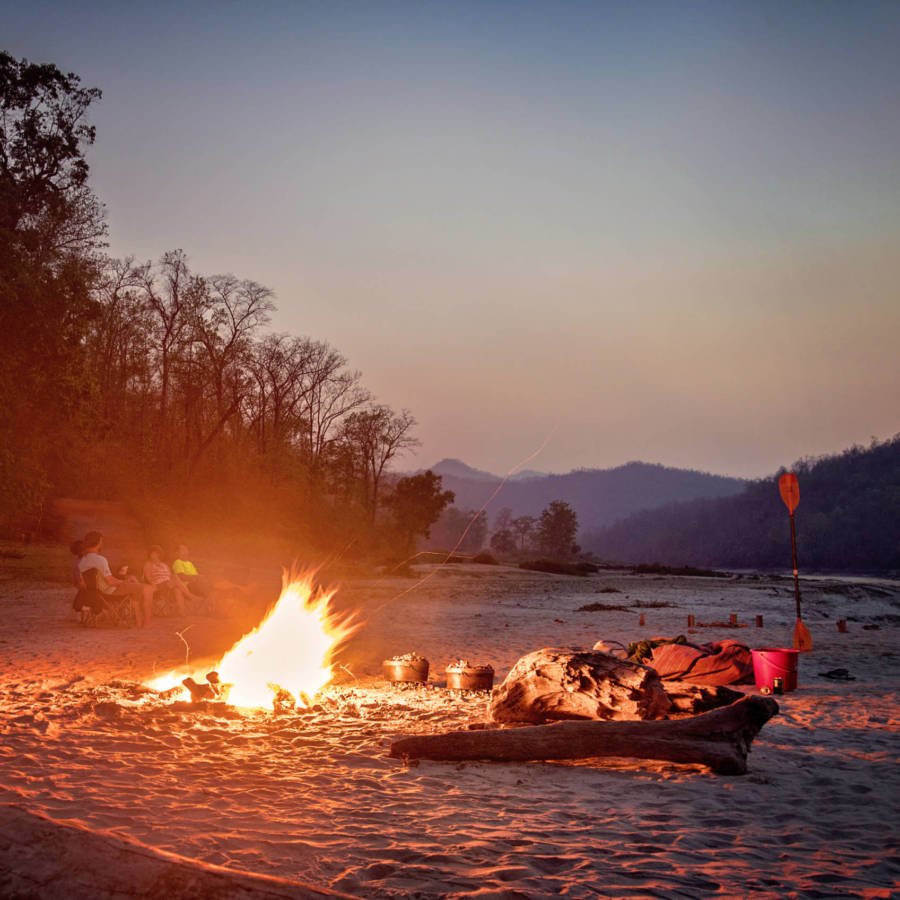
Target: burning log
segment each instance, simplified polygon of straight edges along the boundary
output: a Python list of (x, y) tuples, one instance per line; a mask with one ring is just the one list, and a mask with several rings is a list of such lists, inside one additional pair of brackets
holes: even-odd
[(222, 699), (223, 694), (218, 673), (214, 671), (209, 673), (205, 676), (207, 683), (203, 684), (197, 682), (191, 677), (187, 677), (182, 680), (182, 685), (187, 688), (190, 694), (192, 702), (198, 702), (204, 700), (211, 700)]
[(608, 757), (628, 757), (707, 765), (716, 774), (741, 775), (747, 772), (747, 757), (752, 741), (766, 722), (779, 711), (778, 704), (770, 698), (749, 696), (730, 705), (693, 717), (675, 720), (619, 722), (589, 721), (567, 721), (554, 724), (503, 729), (453, 732), (435, 735), (412, 736), (395, 741), (390, 748), (390, 757), (455, 761), (466, 760), (487, 760), (511, 762)]

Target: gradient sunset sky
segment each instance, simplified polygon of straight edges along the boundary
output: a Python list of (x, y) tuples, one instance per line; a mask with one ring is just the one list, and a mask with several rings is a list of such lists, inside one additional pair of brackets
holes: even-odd
[(90, 154), (93, 187), (108, 207), (112, 254), (147, 259), (181, 246), (199, 273), (233, 272), (274, 288), (279, 306), (274, 328), (328, 340), (345, 354), (380, 401), (414, 411), (423, 448), (402, 469), (454, 455), (480, 468), (504, 472), (553, 435), (530, 467), (549, 471), (612, 466), (634, 458), (743, 476), (765, 475), (797, 459), (900, 432), (900, 2), (689, 3), (385, 3), (373, 2), (2, 3), (2, 48), (18, 57), (54, 62), (105, 93), (91, 115), (99, 136)]

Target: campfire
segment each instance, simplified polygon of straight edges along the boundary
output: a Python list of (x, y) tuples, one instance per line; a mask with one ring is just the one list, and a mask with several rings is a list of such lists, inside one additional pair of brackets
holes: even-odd
[(335, 590), (321, 591), (315, 587), (313, 573), (298, 573), (285, 570), (281, 595), (257, 627), (243, 637), (213, 666), (199, 668), (181, 667), (155, 678), (147, 684), (156, 690), (163, 691), (184, 686), (190, 680), (205, 683), (211, 667), (217, 673), (222, 695), (231, 704), (242, 707), (274, 709), (292, 700), (299, 705), (310, 706), (312, 697), (332, 680), (334, 655), (339, 646), (351, 636), (359, 625), (349, 616), (340, 616), (330, 607)]

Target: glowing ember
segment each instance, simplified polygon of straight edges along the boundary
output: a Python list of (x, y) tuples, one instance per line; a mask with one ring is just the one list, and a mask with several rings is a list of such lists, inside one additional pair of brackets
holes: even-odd
[[(237, 706), (271, 708), (278, 689), (286, 690), (302, 703), (304, 694), (311, 697), (332, 679), (332, 658), (337, 649), (358, 627), (348, 618), (337, 617), (329, 607), (335, 590), (315, 594), (312, 572), (301, 575), (285, 571), (281, 596), (258, 626), (239, 640), (223, 657), (215, 667), (223, 684), (230, 685), (228, 701)], [(201, 670), (176, 670), (153, 680), (149, 686), (161, 691), (175, 686), (188, 674), (203, 683), (208, 666)]]

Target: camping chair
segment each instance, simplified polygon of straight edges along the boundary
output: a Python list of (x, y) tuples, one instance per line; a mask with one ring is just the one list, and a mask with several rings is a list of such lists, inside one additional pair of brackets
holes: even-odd
[(215, 611), (213, 599), (211, 595), (206, 595), (194, 590), (192, 583), (186, 585), (189, 598), (187, 609), (188, 612), (195, 615), (214, 615)]
[(80, 588), (73, 605), (81, 610), (81, 624), (87, 627), (95, 627), (107, 621), (114, 626), (130, 627), (135, 624), (131, 599), (103, 593), (99, 588), (100, 573), (95, 567), (82, 572), (84, 587)]
[[(90, 588), (87, 580), (83, 574), (71, 607), (80, 614), (79, 623), (88, 626), (96, 624), (96, 620), (103, 610), (104, 606), (102, 598), (95, 586), (95, 580), (92, 579)], [(91, 574), (97, 573), (95, 569), (90, 569)]]
[(177, 615), (178, 609), (177, 599), (174, 591), (170, 588), (166, 586), (160, 585), (154, 590), (153, 601), (153, 615), (157, 617), (171, 617)]

